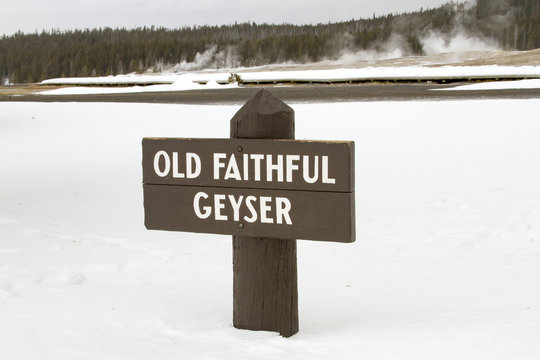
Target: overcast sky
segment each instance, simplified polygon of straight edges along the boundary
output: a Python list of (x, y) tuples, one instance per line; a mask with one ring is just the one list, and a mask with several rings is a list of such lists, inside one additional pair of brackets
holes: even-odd
[(189, 25), (219, 25), (237, 22), (276, 23), (288, 23), (301, 24), (338, 21), (370, 17), (374, 14), (379, 15), (437, 7), (450, 0), (273, 0), (269, 1), (259, 0), (89, 0), (82, 1), (64, 0), (0, 0), (0, 34), (10, 35), (19, 30), (27, 32), (55, 29), (76, 29), (103, 27), (124, 27), (129, 28), (152, 25), (173, 28)]

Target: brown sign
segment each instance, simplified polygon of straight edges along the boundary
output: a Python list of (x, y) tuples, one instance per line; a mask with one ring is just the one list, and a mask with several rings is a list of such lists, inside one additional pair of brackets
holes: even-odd
[(148, 184), (218, 186), (266, 189), (279, 189), (346, 192), (352, 192), (354, 185), (353, 174), (354, 158), (353, 142), (336, 142), (254, 139), (189, 139), (167, 138), (143, 138), (143, 183)]
[(355, 240), (354, 215), (354, 142), (326, 142), (283, 140), (237, 139), (198, 139), (144, 138), (143, 143), (143, 170), (145, 217), (145, 224), (148, 229), (198, 232), (224, 234), (243, 236), (351, 242)]

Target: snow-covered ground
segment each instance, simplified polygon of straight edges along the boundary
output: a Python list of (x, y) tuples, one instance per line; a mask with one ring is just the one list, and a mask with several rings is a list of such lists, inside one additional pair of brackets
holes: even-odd
[(175, 82), (164, 84), (158, 84), (145, 86), (137, 85), (121, 87), (106, 87), (102, 86), (98, 87), (80, 86), (65, 87), (52, 90), (39, 91), (37, 94), (44, 95), (71, 95), (94, 94), (107, 94), (130, 93), (153, 92), (184, 91), (194, 90), (223, 89), (238, 88), (238, 83), (220, 84), (214, 80), (210, 80), (204, 84), (198, 83), (183, 77), (178, 77)]
[(235, 330), (232, 326), (232, 270), (230, 236), (146, 231), (143, 225), (141, 170), (141, 138), (145, 136), (192, 137), (228, 137), (229, 120), (239, 107), (140, 104), (0, 103), (0, 162), (1, 166), (0, 209), (0, 359), (354, 359), (537, 359), (540, 352), (540, 185), (540, 124), (536, 116), (540, 100), (483, 100), (479, 101), (294, 104), (297, 139), (352, 140), (356, 141), (356, 181), (357, 243), (345, 244), (298, 241), (300, 333), (286, 340), (273, 333)]
[[(490, 65), (488, 66), (449, 66), (429, 67), (425, 66), (352, 68), (285, 71), (242, 71), (238, 73), (242, 80), (249, 83), (266, 82), (334, 82), (359, 81), (412, 80), (423, 81), (441, 79), (484, 79), (532, 77), (540, 78), (540, 66), (502, 66)], [(173, 91), (212, 88), (222, 88), (235, 87), (237, 84), (226, 84), (231, 72), (192, 72), (181, 74), (142, 75), (128, 75), (80, 78), (62, 78), (45, 80), (40, 84), (47, 85), (119, 85), (126, 84), (135, 85), (154, 84), (158, 85), (109, 88), (90, 88), (78, 87), (41, 91), (41, 95), (96, 94), (144, 92), (153, 91)]]
[(324, 81), (369, 80), (429, 79), (446, 78), (470, 78), (518, 76), (536, 76), (540, 77), (540, 66), (504, 66), (490, 65), (488, 66), (442, 66), (434, 67), (420, 66), (398, 67), (379, 67), (351, 68), (320, 70), (276, 71), (267, 71), (238, 73), (243, 80), (252, 81)]

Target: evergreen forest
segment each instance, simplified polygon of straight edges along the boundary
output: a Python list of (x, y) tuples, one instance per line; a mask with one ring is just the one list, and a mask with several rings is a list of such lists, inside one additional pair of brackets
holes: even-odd
[(2, 83), (34, 83), (48, 78), (63, 77), (97, 76), (170, 70), (179, 71), (209, 68), (214, 69), (288, 62), (305, 63), (338, 58), (345, 51), (387, 51), (390, 40), (393, 47), (399, 47), (403, 55), (421, 55), (425, 53), (423, 39), (434, 32), (448, 41), (459, 32), (494, 42), (498, 48), (508, 50), (527, 50), (540, 48), (540, 0), (476, 0), (475, 4), (451, 2), (437, 8), (336, 23), (308, 25), (237, 23), (230, 25), (185, 27), (174, 29), (147, 27), (131, 29), (116, 29), (108, 28), (62, 31), (56, 30), (31, 33), (18, 33), (0, 38), (0, 75)]

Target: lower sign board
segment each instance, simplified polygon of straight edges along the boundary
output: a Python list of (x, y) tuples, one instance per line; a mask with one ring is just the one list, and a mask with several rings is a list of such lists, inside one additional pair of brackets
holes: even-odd
[(242, 236), (316, 240), (344, 242), (354, 242), (354, 199), (352, 193), (341, 193), (227, 188), (155, 185), (144, 185), (145, 224), (148, 229), (160, 230), (183, 231), (223, 234)]
[(219, 139), (149, 139), (143, 139), (143, 165), (145, 224), (148, 229), (222, 234), (240, 236), (348, 242), (355, 241), (353, 174), (354, 155), (352, 142), (279, 141), (273, 140)]

